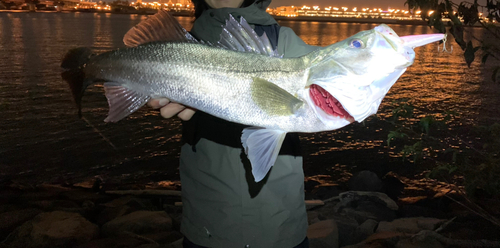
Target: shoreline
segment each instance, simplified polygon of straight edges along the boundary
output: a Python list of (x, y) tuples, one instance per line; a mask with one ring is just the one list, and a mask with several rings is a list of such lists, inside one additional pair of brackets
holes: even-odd
[(288, 17), (282, 16), (272, 16), (278, 21), (295, 21), (318, 22), (333, 22), (356, 23), (383, 23), (390, 24), (413, 25), (427, 25), (427, 22), (420, 20), (404, 20), (394, 19), (372, 18), (361, 18), (339, 17), (331, 17), (309, 16)]

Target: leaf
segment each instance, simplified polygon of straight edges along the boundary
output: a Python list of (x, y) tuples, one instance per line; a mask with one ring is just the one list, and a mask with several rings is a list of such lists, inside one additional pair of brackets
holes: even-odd
[(435, 120), (433, 116), (425, 116), (425, 117), (420, 119), (420, 125), (422, 126), (423, 132), (424, 130), (427, 135), (429, 132), (429, 130), (430, 126)]
[(401, 139), (409, 136), (407, 134), (396, 131), (390, 131), (388, 135), (387, 142), (388, 146), (390, 146), (390, 142), (393, 138), (394, 139), (398, 138)]
[(473, 47), (472, 41), (469, 41), (465, 50), (464, 55), (465, 60), (469, 68), (470, 68), (472, 62), (474, 61), (475, 57), (475, 52), (481, 47)]

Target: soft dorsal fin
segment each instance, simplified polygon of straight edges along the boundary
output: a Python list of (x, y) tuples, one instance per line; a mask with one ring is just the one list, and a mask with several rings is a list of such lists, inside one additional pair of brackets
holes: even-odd
[(230, 15), (223, 27), (218, 45), (224, 48), (236, 51), (243, 52), (250, 52), (254, 53), (261, 54), (273, 57), (282, 57), (278, 54), (277, 50), (273, 50), (270, 41), (265, 33), (259, 37), (255, 31), (251, 27), (242, 16), (239, 23), (232, 15)]
[(196, 42), (195, 38), (185, 30), (171, 14), (164, 10), (160, 10), (158, 13), (141, 22), (126, 33), (123, 39), (124, 44), (129, 47), (133, 47), (150, 42), (161, 41), (192, 41)]

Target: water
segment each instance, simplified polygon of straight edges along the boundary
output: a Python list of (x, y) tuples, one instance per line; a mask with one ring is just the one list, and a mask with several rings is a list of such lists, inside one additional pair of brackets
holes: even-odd
[[(179, 180), (177, 168), (180, 148), (180, 121), (176, 118), (166, 120), (159, 117), (157, 112), (145, 107), (127, 119), (118, 123), (108, 124), (103, 122), (108, 109), (101, 87), (93, 86), (87, 91), (83, 101), (85, 121), (77, 118), (75, 106), (67, 86), (60, 78), (60, 61), (68, 49), (82, 46), (93, 47), (98, 53), (123, 46), (122, 38), (128, 29), (147, 17), (138, 15), (78, 13), (0, 13), (0, 176), (20, 178), (31, 180), (51, 180), (62, 177), (66, 180), (78, 180), (96, 175), (107, 176), (127, 175), (131, 178), (142, 177), (152, 181), (165, 180)], [(387, 117), (392, 109), (390, 103), (395, 99), (410, 98), (420, 114), (439, 113), (450, 110), (459, 113), (452, 124), (457, 127), (469, 127), (481, 121), (495, 121), (498, 116), (498, 88), (489, 81), (491, 64), (483, 68), (476, 62), (470, 70), (466, 67), (457, 45), (452, 53), (438, 53), (436, 44), (416, 49), (417, 60), (391, 90), (382, 105), (379, 117)], [(364, 124), (354, 124), (338, 131), (302, 135), (304, 155), (304, 168), (307, 176), (327, 175), (348, 176), (351, 169), (367, 167), (386, 172), (396, 155), (386, 146), (385, 141), (389, 128), (382, 122), (372, 118)], [(283, 21), (281, 25), (291, 27), (307, 44), (324, 46), (346, 38), (359, 31), (374, 28), (374, 24), (330, 23)], [(392, 25), (393, 29), (400, 35), (432, 33), (427, 26)], [(179, 22), (189, 30), (193, 20), (188, 17), (178, 17)], [(481, 29), (471, 29), (475, 36), (482, 37)]]

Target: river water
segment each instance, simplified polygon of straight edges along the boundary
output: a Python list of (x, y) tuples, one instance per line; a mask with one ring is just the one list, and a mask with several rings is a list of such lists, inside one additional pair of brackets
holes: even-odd
[[(60, 61), (68, 49), (84, 46), (94, 48), (97, 53), (123, 47), (122, 38), (129, 28), (148, 17), (139, 15), (84, 13), (0, 13), (0, 178), (22, 178), (30, 180), (78, 180), (96, 176), (142, 175), (152, 181), (179, 179), (177, 168), (180, 145), (180, 121), (175, 118), (167, 120), (160, 118), (157, 112), (145, 107), (125, 120), (113, 124), (103, 122), (108, 110), (102, 87), (94, 86), (87, 91), (83, 103), (84, 120), (78, 118), (75, 106), (67, 86), (60, 78)], [(470, 69), (466, 67), (460, 50), (454, 42), (448, 42), (455, 47), (452, 53), (437, 53), (437, 43), (416, 49), (417, 58), (415, 64), (403, 75), (384, 100), (377, 118), (370, 117), (364, 124), (357, 123), (337, 131), (302, 135), (305, 173), (310, 177), (321, 177), (326, 174), (345, 179), (357, 168), (371, 168), (377, 172), (384, 173), (399, 166), (395, 161), (397, 155), (384, 143), (390, 128), (378, 119), (388, 117), (393, 109), (391, 101), (408, 97), (420, 114), (439, 113), (454, 111), (458, 113), (453, 122), (453, 127), (468, 127), (484, 122), (498, 121), (498, 88), (490, 82), (490, 65), (482, 66), (475, 62)], [(376, 24), (280, 21), (281, 25), (291, 27), (307, 44), (325, 46), (346, 38), (359, 31), (373, 28)], [(391, 25), (399, 35), (433, 33), (427, 26), (402, 25)], [(193, 19), (189, 17), (178, 17), (179, 22), (189, 30)], [(469, 29), (478, 38), (483, 36), (480, 29)], [(456, 128), (457, 132), (463, 132), (464, 128)]]

